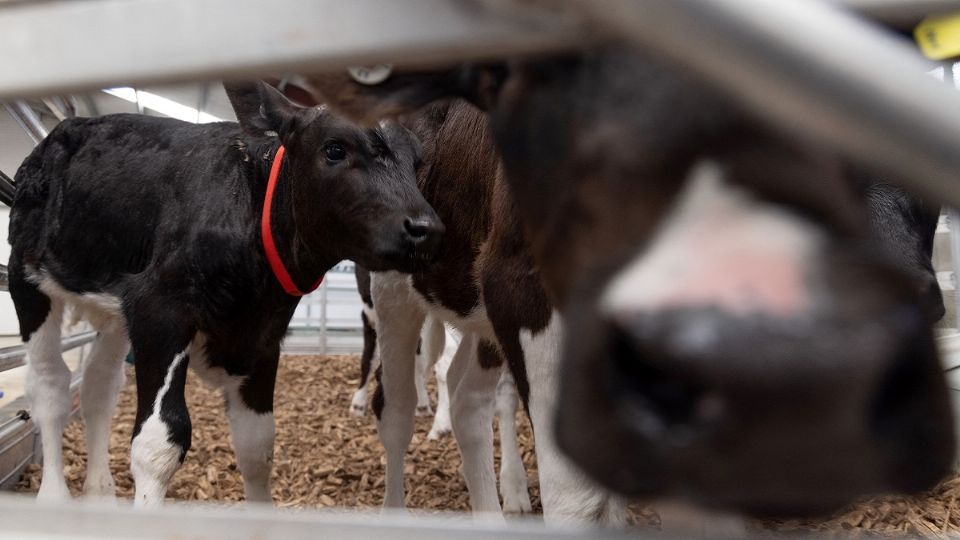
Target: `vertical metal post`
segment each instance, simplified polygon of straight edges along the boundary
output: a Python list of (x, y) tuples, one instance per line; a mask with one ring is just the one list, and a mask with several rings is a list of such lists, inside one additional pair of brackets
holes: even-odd
[[(948, 219), (951, 257), (952, 263), (952, 273), (951, 273), (954, 291), (955, 327), (960, 331), (960, 210), (952, 206), (948, 208)], [(945, 83), (954, 87), (956, 83), (955, 79), (954, 63), (950, 61), (943, 64), (943, 79)]]
[(320, 310), (321, 314), (320, 319), (320, 332), (319, 336), (320, 340), (320, 354), (325, 355), (328, 349), (327, 334), (327, 317), (328, 287), (326, 279), (321, 283), (320, 290)]

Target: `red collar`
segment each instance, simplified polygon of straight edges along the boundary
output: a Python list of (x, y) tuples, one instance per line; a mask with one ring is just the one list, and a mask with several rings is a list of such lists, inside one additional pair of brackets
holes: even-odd
[(265, 254), (273, 273), (287, 294), (294, 296), (303, 296), (316, 289), (323, 280), (323, 276), (307, 291), (302, 291), (297, 287), (281, 259), (277, 250), (274, 240), (271, 225), (271, 212), (273, 197), (286, 149), (281, 145), (276, 152), (271, 168), (266, 191), (261, 221), (261, 235)]

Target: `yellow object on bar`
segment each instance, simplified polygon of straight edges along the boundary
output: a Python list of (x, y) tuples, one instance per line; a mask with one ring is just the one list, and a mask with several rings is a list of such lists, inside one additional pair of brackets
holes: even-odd
[(914, 37), (926, 57), (935, 60), (943, 60), (960, 56), (960, 13), (932, 16), (926, 18), (918, 24), (914, 31)]

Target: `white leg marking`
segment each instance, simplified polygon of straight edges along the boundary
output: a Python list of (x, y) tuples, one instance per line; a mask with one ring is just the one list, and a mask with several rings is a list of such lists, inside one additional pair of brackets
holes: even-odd
[(382, 367), (382, 381), (385, 403), (378, 426), (379, 436), (386, 450), (387, 463), (386, 468), (384, 508), (401, 508), (405, 507), (404, 484), (404, 458), (413, 434), (416, 402), (415, 373), (415, 354), (417, 341), (425, 315), (419, 303), (415, 298), (409, 276), (394, 272), (373, 272), (371, 276), (371, 293), (379, 315), (378, 342)]
[(239, 384), (224, 389), (233, 443), (239, 467), (243, 476), (246, 500), (252, 502), (272, 502), (270, 478), (272, 469), (275, 432), (274, 413), (258, 413), (248, 407), (243, 401), (239, 391)]
[[(445, 354), (437, 363), (434, 369), (437, 382), (438, 395), (437, 408), (433, 423), (427, 437), (430, 440), (436, 440), (446, 436), (452, 433), (452, 427), (450, 413), (450, 406), (448, 372), (453, 356)], [(459, 350), (462, 340), (457, 345), (457, 350)]]
[[(420, 337), (420, 351), (416, 358), (416, 368), (415, 381), (417, 396), (416, 416), (429, 416), (433, 414), (430, 396), (427, 387), (427, 381), (430, 370), (437, 360), (442, 351), (443, 346), (442, 341), (444, 337), (443, 332), (443, 324), (432, 317), (427, 316)], [(439, 324), (439, 331), (435, 328)], [(437, 343), (438, 337), (441, 342)]]
[(63, 303), (51, 297), (50, 310), (45, 321), (30, 337), (27, 347), (27, 366), (26, 393), (30, 402), (31, 415), (40, 432), (43, 458), (43, 468), (41, 484), (37, 500), (53, 502), (68, 499), (70, 495), (63, 475), (62, 436), (70, 405), (69, 385), (72, 374), (63, 360), (60, 345)]
[(362, 312), (366, 315), (368, 324), (370, 325), (372, 329), (376, 331), (378, 327), (378, 315), (376, 310), (372, 307), (364, 303), (362, 307)]
[(451, 414), (452, 424), (462, 458), (462, 470), (468, 490), (472, 509), (475, 515), (493, 514), (502, 517), (494, 466), (493, 423), (495, 389), (502, 370), (496, 368), (484, 369), (477, 360), (476, 352), (479, 341), (475, 334), (467, 334), (462, 339), (461, 346), (453, 360), (448, 375), (448, 384), (451, 395)]
[(367, 381), (364, 385), (356, 390), (351, 398), (350, 415), (356, 417), (363, 417), (366, 412), (368, 397), (368, 392)]
[(535, 442), (540, 481), (541, 496), (545, 522), (583, 522), (600, 520), (613, 525), (625, 524), (625, 503), (594, 483), (557, 449), (553, 431), (559, 380), (559, 354), (563, 334), (563, 323), (559, 314), (554, 312), (548, 327), (536, 335), (526, 330), (520, 332), (520, 340), (524, 353), (530, 389), (530, 410), (535, 436)]
[(380, 365), (379, 354), (379, 346), (375, 351), (371, 360), (371, 365), (366, 378), (358, 389), (354, 393), (351, 400), (350, 415), (356, 417), (363, 417), (366, 413), (368, 398), (369, 385), (374, 378), (376, 371)]
[(532, 513), (532, 507), (529, 495), (527, 475), (523, 463), (517, 435), (516, 414), (519, 400), (514, 380), (507, 369), (504, 369), (496, 389), (496, 407), (500, 436), (501, 456), (500, 479), (500, 491), (503, 502), (503, 512), (508, 513)]
[[(368, 390), (370, 382), (374, 379), (376, 371), (379, 366), (379, 347), (375, 346), (371, 357), (369, 370), (365, 379), (354, 393), (351, 399), (350, 415), (356, 417), (362, 417), (366, 414), (368, 399)], [(363, 312), (370, 327), (376, 332), (378, 324), (378, 316), (376, 310), (372, 307), (364, 303), (362, 307)]]
[(81, 394), (81, 409), (85, 427), (85, 435), (87, 447), (87, 471), (84, 487), (84, 495), (93, 498), (113, 499), (115, 494), (114, 484), (109, 465), (109, 443), (112, 415), (116, 406), (118, 395), (124, 383), (123, 361), (129, 351), (129, 342), (123, 330), (111, 329), (101, 331), (85, 361)]
[(163, 385), (158, 392), (153, 404), (152, 412), (142, 425), (139, 433), (133, 440), (131, 447), (131, 470), (135, 483), (135, 496), (134, 505), (138, 507), (161, 505), (165, 497), (168, 484), (175, 471), (179, 468), (181, 447), (169, 441), (170, 433), (168, 427), (160, 417), (161, 404), (172, 383), (173, 377), (177, 369), (187, 356), (189, 351), (185, 350), (175, 356), (167, 370)]

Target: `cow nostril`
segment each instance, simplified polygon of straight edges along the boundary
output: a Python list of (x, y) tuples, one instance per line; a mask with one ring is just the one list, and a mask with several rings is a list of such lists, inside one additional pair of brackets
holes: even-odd
[(632, 406), (624, 411), (629, 417), (628, 421), (637, 429), (649, 436), (658, 437), (678, 445), (687, 445), (697, 428), (706, 423), (716, 421), (723, 413), (723, 401), (716, 395), (707, 391), (705, 387), (691, 375), (666, 369), (672, 362), (650, 362), (653, 352), (645, 349), (630, 331), (615, 325), (610, 342), (610, 351), (614, 369), (613, 383), (620, 394), (627, 397)]
[(408, 217), (404, 219), (403, 225), (405, 231), (410, 238), (416, 241), (425, 239), (430, 233), (433, 227), (430, 221), (425, 219), (412, 219)]

